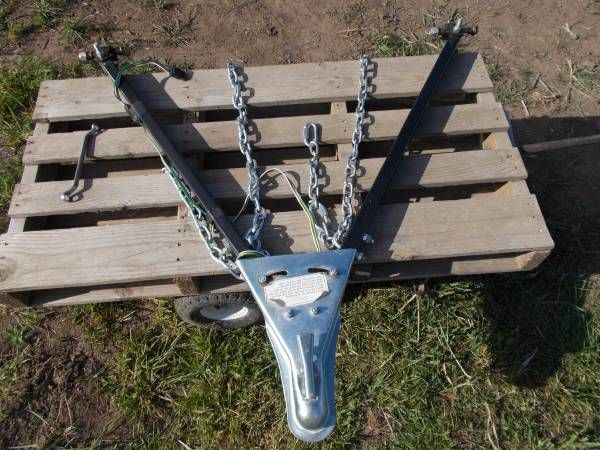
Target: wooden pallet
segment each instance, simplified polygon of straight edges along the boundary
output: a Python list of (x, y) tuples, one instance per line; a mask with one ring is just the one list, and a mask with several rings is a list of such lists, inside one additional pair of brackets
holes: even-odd
[[(141, 129), (129, 120), (105, 77), (43, 82), (34, 114), (35, 130), (24, 151), (22, 181), (15, 189), (9, 212), (11, 220), (8, 232), (0, 237), (0, 286), (3, 302), (18, 305), (59, 305), (247, 289), (211, 260), (167, 175), (160, 172), (160, 162)], [(367, 249), (364, 263), (355, 267), (353, 281), (365, 281), (527, 270), (539, 265), (554, 246), (539, 208), (525, 181), (527, 173), (517, 149), (512, 147), (502, 106), (493, 98), (492, 85), (480, 55), (464, 53), (457, 56), (391, 189), (373, 222), (376, 243)], [(353, 108), (358, 85), (358, 62), (343, 62), (246, 68), (257, 159), (262, 167), (283, 166), (306, 194), (308, 150), (302, 145), (302, 128), (309, 120), (322, 125), (323, 199), (338, 212), (344, 166), (354, 122)], [(156, 115), (176, 144), (200, 171), (208, 189), (228, 213), (234, 214), (242, 203), (247, 177), (237, 146), (237, 135), (226, 69), (195, 71), (190, 82), (167, 79), (161, 74), (132, 77), (134, 86)], [(368, 100), (368, 138), (361, 147), (360, 191), (367, 191), (434, 62), (435, 56), (375, 59), (372, 99)], [(272, 254), (313, 251), (307, 223), (280, 177), (267, 178), (261, 191), (270, 214), (261, 238)], [(93, 120), (105, 130), (96, 139), (93, 157), (86, 164), (79, 199), (68, 204), (59, 196), (70, 184), (84, 134)], [(245, 215), (235, 226), (246, 231), (250, 217)]]

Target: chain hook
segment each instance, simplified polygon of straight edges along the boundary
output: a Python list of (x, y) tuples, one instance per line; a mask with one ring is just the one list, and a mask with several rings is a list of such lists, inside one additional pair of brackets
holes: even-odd
[(316, 124), (312, 122), (308, 122), (310, 123), (305, 124), (303, 131), (303, 137), (304, 143), (308, 148), (311, 144), (311, 142), (318, 142), (318, 128)]

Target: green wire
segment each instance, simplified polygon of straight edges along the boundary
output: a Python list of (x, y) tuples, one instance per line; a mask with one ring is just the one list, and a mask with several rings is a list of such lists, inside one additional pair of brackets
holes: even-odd
[[(149, 134), (143, 122), (139, 122), (146, 136), (157, 152), (164, 166), (179, 192), (185, 204), (192, 212), (196, 216), (204, 216), (206, 212), (192, 197), (189, 193), (189, 191), (174, 171), (170, 163), (166, 160), (154, 138)], [(317, 251), (321, 250), (315, 218), (308, 206), (283, 171), (280, 171), (287, 180), (299, 204), (309, 219), (312, 238)], [(126, 105), (119, 93), (119, 87), (122, 77), (130, 70), (137, 67), (142, 67), (152, 64), (146, 61), (129, 61), (121, 64), (113, 81), (113, 92), (116, 99), (123, 104)], [(265, 256), (261, 252), (253, 250), (246, 250), (239, 253), (237, 259), (241, 259), (248, 258)], [(246, 197), (243, 207), (233, 221), (235, 221), (243, 211), (247, 205), (248, 197)]]

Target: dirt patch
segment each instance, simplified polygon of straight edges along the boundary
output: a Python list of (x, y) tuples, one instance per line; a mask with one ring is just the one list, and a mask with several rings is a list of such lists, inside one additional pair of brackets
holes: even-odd
[[(107, 369), (109, 353), (107, 347), (102, 351), (86, 342), (79, 329), (61, 314), (51, 314), (34, 328), (22, 353), (23, 360), (18, 379), (12, 387), (13, 394), (1, 405), (5, 417), (0, 427), (8, 432), (0, 433), (0, 446), (4, 448), (22, 445), (37, 445), (42, 448), (68, 445), (75, 437), (78, 445), (90, 445), (99, 440), (110, 440), (119, 424), (120, 413), (101, 392), (100, 377)], [(5, 361), (19, 356), (4, 343), (0, 353)]]

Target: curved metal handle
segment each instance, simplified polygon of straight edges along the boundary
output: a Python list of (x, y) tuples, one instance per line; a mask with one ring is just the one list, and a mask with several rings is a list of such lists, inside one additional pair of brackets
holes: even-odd
[(97, 124), (93, 123), (90, 129), (86, 134), (84, 138), (74, 177), (72, 186), (61, 194), (61, 198), (63, 201), (70, 202), (73, 200), (74, 194), (79, 185), (81, 174), (83, 169), (83, 165), (85, 158), (88, 153), (91, 146), (91, 142), (93, 137), (100, 133), (100, 128)]

